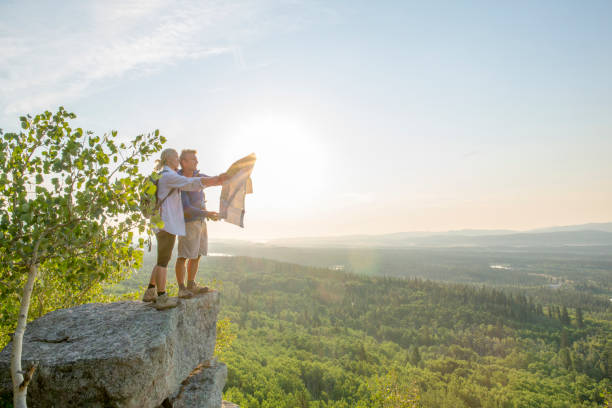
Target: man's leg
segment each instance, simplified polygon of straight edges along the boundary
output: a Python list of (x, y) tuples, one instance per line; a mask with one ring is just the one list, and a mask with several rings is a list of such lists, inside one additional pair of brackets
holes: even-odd
[(188, 278), (187, 289), (193, 293), (196, 294), (209, 292), (211, 290), (207, 287), (198, 285), (195, 281), (195, 277), (198, 270), (200, 257), (199, 255), (197, 258), (189, 258), (187, 266)]
[[(177, 282), (179, 289), (178, 297), (183, 298), (189, 298), (193, 297), (193, 293), (186, 288), (184, 280), (185, 278), (185, 264), (186, 258), (179, 255), (176, 262), (175, 270)], [(179, 246), (181, 242), (179, 239)]]
[(186, 258), (182, 257), (178, 257), (176, 262), (175, 269), (177, 283), (179, 287), (184, 286), (185, 270), (186, 272), (185, 266)]
[(176, 273), (177, 283), (179, 286), (179, 298), (191, 298), (195, 293), (185, 286), (185, 278), (186, 272), (185, 263), (187, 259), (193, 256), (193, 253), (197, 251), (197, 247), (199, 235), (197, 229), (196, 220), (191, 222), (187, 222), (185, 226), (186, 234), (185, 236), (180, 236), (178, 246), (178, 256), (175, 268)]
[(200, 256), (196, 257), (198, 258), (188, 260), (187, 268), (188, 274), (188, 281), (195, 281), (195, 277), (199, 267), (199, 264)]
[(201, 221), (198, 227), (198, 242), (197, 257), (191, 257), (188, 261), (187, 267), (188, 277), (187, 289), (195, 294), (208, 292), (210, 288), (199, 286), (195, 281), (195, 277), (199, 267), (200, 256), (207, 254), (208, 245), (207, 230), (205, 221)]

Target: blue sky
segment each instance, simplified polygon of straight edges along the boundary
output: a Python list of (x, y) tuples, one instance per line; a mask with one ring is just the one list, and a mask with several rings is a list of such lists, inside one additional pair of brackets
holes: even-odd
[[(223, 171), (233, 161), (254, 150), (259, 159), (253, 177), (255, 194), (247, 198), (246, 229), (220, 223), (210, 226), (211, 237), (257, 239), (275, 237), (475, 228), (527, 229), (555, 225), (611, 221), (612, 195), (612, 75), (612, 4), (608, 1), (519, 1), (343, 2), (263, 1), (214, 2), (157, 0), (151, 1), (59, 2), (2, 2), (0, 6), (0, 126), (6, 130), (18, 128), (18, 115), (64, 106), (78, 114), (80, 126), (100, 132), (116, 129), (126, 137), (158, 128), (169, 138), (169, 147), (198, 149), (202, 171), (213, 174)], [(209, 209), (218, 207), (218, 189), (207, 191)]]

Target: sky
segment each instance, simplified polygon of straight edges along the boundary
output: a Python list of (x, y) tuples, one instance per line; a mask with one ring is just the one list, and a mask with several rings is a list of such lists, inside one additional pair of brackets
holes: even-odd
[[(555, 0), (498, 2), (482, 1), (196, 1), (178, 0), (26, 2), (7, 0), (0, 2), (0, 129), (18, 130), (20, 116), (64, 107), (77, 114), (77, 125), (101, 134), (115, 129), (126, 138), (158, 129), (168, 138), (167, 147), (197, 149), (201, 171), (212, 176), (226, 170), (232, 162), (254, 151), (259, 158), (252, 175), (254, 193), (246, 198), (245, 229), (222, 222), (208, 224), (210, 238), (261, 240), (282, 237), (318, 236), (468, 229), (526, 229), (612, 220), (612, 2), (593, 0), (586, 2)], [(206, 189), (208, 209), (218, 209), (219, 187)]]

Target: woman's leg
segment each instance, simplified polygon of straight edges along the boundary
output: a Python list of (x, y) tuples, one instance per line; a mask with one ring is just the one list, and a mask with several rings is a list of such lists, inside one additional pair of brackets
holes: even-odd
[(175, 242), (176, 236), (165, 231), (161, 230), (156, 235), (158, 244), (157, 257), (157, 262), (153, 272), (155, 275), (155, 282), (158, 294), (161, 292), (165, 292), (167, 271), (167, 266), (170, 260)]

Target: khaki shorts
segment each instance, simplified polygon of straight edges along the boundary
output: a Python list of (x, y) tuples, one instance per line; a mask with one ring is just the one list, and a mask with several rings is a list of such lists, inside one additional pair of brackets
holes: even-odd
[(202, 220), (196, 220), (198, 221), (187, 222), (185, 226), (186, 232), (186, 236), (179, 236), (178, 243), (178, 257), (181, 258), (194, 259), (200, 256), (206, 256), (208, 249), (208, 242), (206, 222)]

